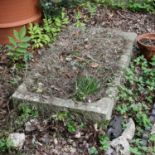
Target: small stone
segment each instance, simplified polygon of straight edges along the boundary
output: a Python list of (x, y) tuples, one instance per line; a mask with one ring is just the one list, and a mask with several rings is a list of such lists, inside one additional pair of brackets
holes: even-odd
[(130, 118), (128, 123), (127, 126), (127, 127), (122, 134), (122, 136), (128, 140), (132, 140), (134, 136), (135, 132), (135, 124), (133, 120), (133, 119)]
[(75, 135), (75, 138), (79, 139), (81, 136), (81, 132), (77, 132)]
[(68, 143), (71, 144), (75, 141), (71, 139), (68, 139)]
[(153, 109), (151, 115), (155, 117), (155, 109)]
[(150, 116), (150, 121), (153, 122), (155, 121), (155, 117), (154, 116)]
[(152, 127), (151, 132), (151, 134), (155, 134), (155, 123)]
[(74, 148), (70, 148), (70, 152), (73, 154), (74, 153), (76, 153), (76, 149)]
[(54, 144), (57, 145), (58, 143), (58, 141), (55, 137), (54, 142)]
[(116, 138), (120, 136), (122, 132), (122, 126), (121, 125), (122, 121), (122, 117), (116, 116), (115, 116), (110, 123), (109, 128), (107, 132), (107, 133), (111, 140)]
[(109, 152), (112, 154), (117, 155), (130, 155), (130, 151), (129, 150), (130, 146), (128, 141), (127, 140), (127, 139), (122, 136), (119, 137), (113, 140), (110, 144), (110, 148), (107, 150), (106, 155), (110, 155)]
[(42, 93), (43, 92), (43, 88), (44, 84), (40, 82), (38, 83), (38, 87), (36, 91), (38, 93)]
[(72, 62), (72, 58), (70, 57), (66, 57), (66, 61), (70, 62), (71, 60)]
[(44, 143), (45, 144), (49, 144), (50, 142), (50, 138), (48, 134), (45, 134), (44, 136), (40, 138), (40, 141)]
[(95, 122), (94, 127), (95, 131), (98, 131), (98, 124), (96, 123)]
[(37, 119), (31, 119), (31, 120), (25, 123), (25, 131), (27, 132), (31, 132), (37, 129), (39, 125), (39, 123)]
[(14, 147), (20, 149), (22, 149), (23, 145), (25, 141), (25, 134), (23, 133), (11, 133), (8, 138), (11, 142)]
[(76, 143), (74, 141), (72, 145), (74, 147), (76, 147)]
[(148, 139), (149, 135), (146, 133), (143, 134), (143, 139)]

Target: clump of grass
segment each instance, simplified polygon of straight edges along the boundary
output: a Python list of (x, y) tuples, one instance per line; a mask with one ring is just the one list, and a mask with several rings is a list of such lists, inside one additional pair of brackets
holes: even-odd
[(80, 76), (82, 77), (78, 77), (76, 81), (75, 92), (75, 96), (76, 100), (80, 101), (84, 101), (88, 96), (93, 94), (99, 89), (100, 85), (99, 81), (95, 78), (91, 76)]

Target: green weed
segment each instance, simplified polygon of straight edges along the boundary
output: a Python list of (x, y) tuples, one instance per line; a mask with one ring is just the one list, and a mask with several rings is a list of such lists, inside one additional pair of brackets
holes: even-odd
[(82, 101), (86, 99), (86, 97), (93, 94), (99, 89), (100, 85), (98, 81), (94, 78), (90, 76), (84, 76), (77, 78), (75, 89), (76, 89), (75, 92), (75, 97), (77, 100)]
[(38, 115), (38, 111), (36, 107), (34, 106), (28, 105), (25, 103), (21, 103), (23, 104), (19, 104), (17, 108), (17, 112), (18, 116), (15, 118), (14, 123), (15, 127), (17, 127), (21, 126), (27, 121), (31, 118), (35, 118), (38, 117), (39, 113)]

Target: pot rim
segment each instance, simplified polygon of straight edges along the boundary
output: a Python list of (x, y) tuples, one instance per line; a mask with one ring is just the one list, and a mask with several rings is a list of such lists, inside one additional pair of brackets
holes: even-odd
[(34, 16), (31, 18), (30, 18), (20, 21), (15, 22), (11, 23), (13, 22), (2, 24), (0, 24), (0, 28), (5, 28), (16, 27), (24, 25), (32, 22), (40, 18), (41, 18), (41, 13), (38, 15)]
[(136, 40), (138, 43), (139, 44), (146, 47), (155, 47), (155, 45), (147, 45), (141, 42), (141, 40), (145, 39), (149, 39), (151, 37), (149, 36), (154, 36), (153, 39), (154, 37), (153, 41), (154, 39), (155, 41), (155, 32), (151, 33), (145, 33), (141, 35), (138, 35), (136, 39)]

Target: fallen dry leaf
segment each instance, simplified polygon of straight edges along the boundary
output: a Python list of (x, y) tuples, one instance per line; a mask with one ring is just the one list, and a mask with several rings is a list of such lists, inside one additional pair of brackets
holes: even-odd
[(93, 62), (89, 65), (93, 68), (96, 68), (100, 65), (98, 63), (94, 62)]

